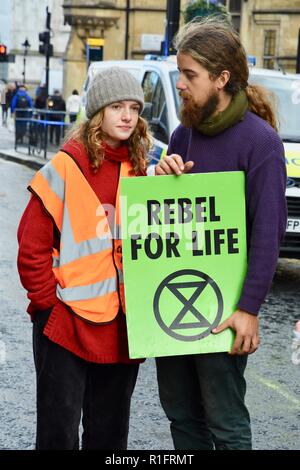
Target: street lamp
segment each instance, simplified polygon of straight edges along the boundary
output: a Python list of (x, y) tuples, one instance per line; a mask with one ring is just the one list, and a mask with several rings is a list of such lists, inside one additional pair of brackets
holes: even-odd
[(24, 47), (23, 64), (23, 74), (22, 72), (23, 78), (23, 83), (25, 86), (26, 81), (25, 77), (26, 69), (26, 58), (28, 51), (28, 50), (31, 46), (27, 38), (26, 37), (24, 44), (23, 42), (22, 47)]

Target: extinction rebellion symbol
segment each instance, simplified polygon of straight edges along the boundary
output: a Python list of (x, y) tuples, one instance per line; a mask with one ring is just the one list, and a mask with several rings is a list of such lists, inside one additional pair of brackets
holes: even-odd
[(183, 269), (175, 272), (166, 277), (161, 283), (157, 289), (154, 297), (153, 306), (155, 318), (162, 330), (170, 336), (182, 341), (193, 341), (201, 339), (209, 335), (212, 329), (216, 327), (220, 322), (223, 312), (223, 300), (221, 292), (215, 281), (205, 273), (196, 270), (188, 269)]

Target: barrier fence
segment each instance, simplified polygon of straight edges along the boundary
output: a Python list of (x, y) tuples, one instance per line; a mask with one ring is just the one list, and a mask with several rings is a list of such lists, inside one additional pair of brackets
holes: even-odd
[(65, 134), (65, 130), (75, 123), (66, 122), (66, 119), (70, 115), (64, 111), (56, 111), (44, 109), (36, 109), (29, 108), (25, 109), (21, 108), (16, 108), (15, 119), (15, 151), (20, 146), (28, 148), (28, 155), (39, 155), (43, 154), (45, 160), (47, 157), (47, 152), (49, 144), (55, 144), (57, 148)]

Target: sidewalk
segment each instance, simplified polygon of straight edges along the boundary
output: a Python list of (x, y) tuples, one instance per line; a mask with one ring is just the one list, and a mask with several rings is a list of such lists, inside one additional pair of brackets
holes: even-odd
[(0, 124), (0, 158), (1, 158), (25, 165), (31, 168), (36, 170), (42, 167), (49, 160), (54, 156), (56, 152), (50, 151), (47, 152), (47, 159), (44, 159), (42, 154), (41, 156), (31, 155), (28, 154), (28, 148), (25, 146), (19, 146), (15, 151), (15, 133), (13, 127), (8, 128)]

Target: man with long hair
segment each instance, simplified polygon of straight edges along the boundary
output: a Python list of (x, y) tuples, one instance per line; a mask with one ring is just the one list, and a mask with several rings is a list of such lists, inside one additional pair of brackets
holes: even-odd
[(276, 118), (266, 92), (258, 86), (249, 85), (248, 80), (249, 73), (245, 51), (241, 44), (239, 36), (225, 18), (209, 17), (203, 20), (190, 22), (179, 32), (176, 41), (179, 76), (177, 85), (182, 101), (180, 118), (181, 123), (171, 136), (167, 156), (158, 163), (155, 170), (157, 175), (174, 174), (179, 175), (188, 171), (196, 173), (238, 171), (244, 171), (246, 179), (246, 210), (248, 266), (240, 298), (234, 312), (211, 333), (217, 334), (229, 327), (235, 332), (235, 340), (230, 353), (205, 354), (158, 358), (156, 362), (161, 403), (170, 421), (173, 440), (176, 449), (251, 449), (251, 430), (249, 413), (245, 404), (246, 383), (244, 375), (248, 354), (255, 352), (259, 345), (258, 313), (271, 284), (279, 253), (280, 243), (285, 231), (287, 214), (285, 197), (286, 175), (283, 145), (276, 131)]

